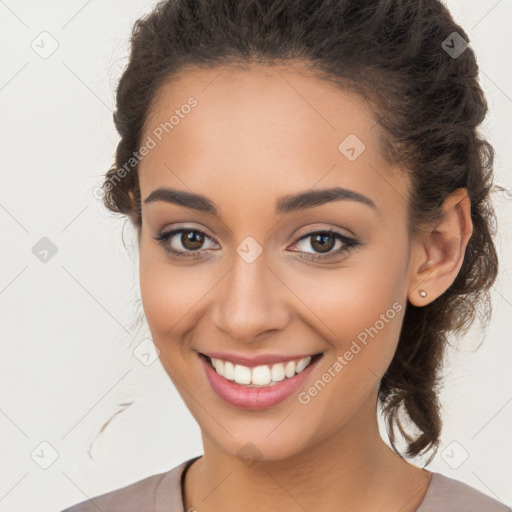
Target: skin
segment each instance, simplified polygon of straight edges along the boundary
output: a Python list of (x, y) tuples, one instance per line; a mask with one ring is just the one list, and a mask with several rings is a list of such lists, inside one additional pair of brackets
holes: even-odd
[[(165, 369), (201, 429), (205, 455), (191, 465), (184, 478), (184, 506), (201, 512), (230, 511), (414, 511), (424, 497), (432, 475), (397, 456), (380, 437), (376, 413), (378, 385), (395, 352), (407, 301), (422, 307), (448, 289), (458, 273), (472, 229), (468, 198), (463, 188), (445, 200), (445, 217), (435, 226), (427, 226), (419, 240), (410, 240), (407, 231), (406, 201), (410, 183), (405, 173), (391, 166), (379, 153), (379, 133), (372, 110), (356, 95), (309, 74), (304, 66), (287, 64), (272, 68), (258, 64), (242, 70), (233, 66), (203, 69), (188, 68), (159, 90), (146, 123), (143, 140), (192, 96), (199, 102), (141, 161), (139, 173), (142, 203), (142, 227), (140, 233), (140, 286), (145, 315)], [(300, 403), (295, 394), (277, 405), (257, 412), (236, 408), (224, 402), (209, 385), (196, 352), (224, 351), (251, 355), (265, 353), (292, 354), (325, 352), (301, 390), (307, 390), (350, 346), (360, 332), (373, 325), (395, 303), (403, 307), (308, 404)], [(352, 200), (335, 201), (301, 211), (278, 215), (273, 210), (277, 199), (294, 193), (337, 186), (351, 189), (372, 199), (379, 211)], [(206, 234), (200, 258), (175, 259), (153, 237), (179, 224)], [(358, 247), (328, 260), (313, 262), (301, 258), (321, 253), (310, 237), (298, 241), (301, 233), (329, 229), (362, 242)], [(218, 216), (161, 201), (143, 202), (153, 190), (163, 186), (205, 195), (219, 208)], [(367, 147), (355, 161), (349, 161), (337, 147), (350, 134), (355, 134)], [(235, 250), (250, 235), (261, 245), (263, 253), (249, 265)], [(254, 456), (254, 464), (247, 464), (236, 455), (244, 447)], [(181, 244), (179, 235), (167, 243), (177, 250), (193, 251)], [(332, 243), (331, 255), (342, 245)], [(427, 290), (427, 298), (420, 297), (419, 289)]]

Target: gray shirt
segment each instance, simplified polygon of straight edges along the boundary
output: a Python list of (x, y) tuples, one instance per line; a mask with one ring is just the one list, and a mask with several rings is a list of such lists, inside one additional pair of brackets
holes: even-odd
[[(197, 456), (184, 462), (167, 472), (153, 475), (116, 490), (108, 492), (86, 501), (81, 502), (61, 512), (184, 512), (183, 497), (183, 476), (187, 468), (201, 456)], [(431, 481), (423, 500), (415, 512), (512, 512), (509, 507), (466, 484), (438, 473), (432, 473)]]

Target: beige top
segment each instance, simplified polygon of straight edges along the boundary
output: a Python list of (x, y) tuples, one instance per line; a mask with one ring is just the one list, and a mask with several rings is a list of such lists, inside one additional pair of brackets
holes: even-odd
[[(116, 490), (101, 495), (68, 508), (64, 512), (184, 512), (183, 499), (183, 476), (190, 465), (201, 456), (197, 456), (184, 462), (167, 472), (153, 475)], [(498, 501), (457, 480), (445, 476), (439, 473), (432, 473), (431, 482), (422, 502), (415, 512), (512, 512), (510, 508)]]

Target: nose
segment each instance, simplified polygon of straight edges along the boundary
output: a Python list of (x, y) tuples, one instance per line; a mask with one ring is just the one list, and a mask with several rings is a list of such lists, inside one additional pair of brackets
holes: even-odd
[(235, 340), (245, 342), (258, 341), (262, 339), (265, 333), (284, 329), (291, 317), (291, 312), (286, 300), (286, 292), (291, 293), (273, 270), (268, 267), (264, 257), (260, 256), (256, 261), (249, 263), (240, 258), (236, 258), (233, 267), (222, 281), (220, 291), (213, 306), (212, 319), (215, 326)]

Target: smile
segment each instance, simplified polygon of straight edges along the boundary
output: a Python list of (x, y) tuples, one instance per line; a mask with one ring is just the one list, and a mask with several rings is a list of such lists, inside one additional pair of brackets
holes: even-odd
[(200, 353), (199, 357), (208, 381), (211, 387), (222, 400), (230, 405), (240, 408), (258, 410), (273, 406), (283, 401), (298, 391), (323, 355), (322, 353), (267, 365), (260, 365), (251, 367), (216, 358), (212, 358)]

